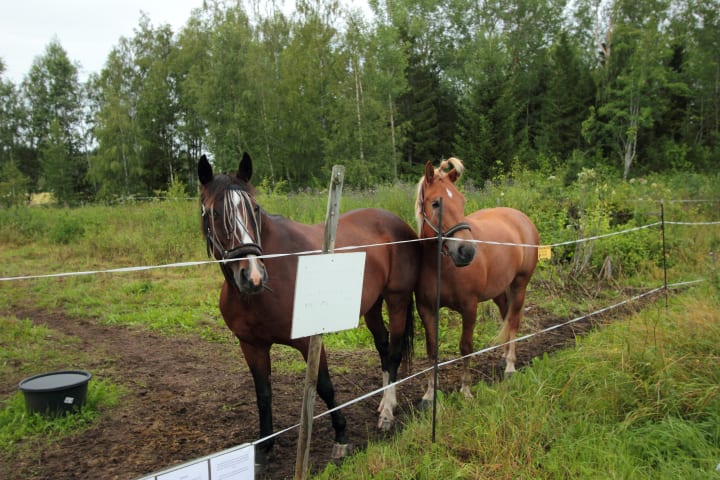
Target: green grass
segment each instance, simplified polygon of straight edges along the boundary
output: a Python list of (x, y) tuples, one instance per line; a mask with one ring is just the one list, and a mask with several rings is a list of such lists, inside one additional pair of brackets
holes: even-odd
[[(63, 436), (75, 434), (88, 427), (105, 412), (110, 412), (118, 403), (124, 391), (122, 387), (101, 379), (94, 378), (89, 381), (86, 403), (80, 412), (58, 418), (48, 418), (36, 413), (30, 414), (26, 408), (23, 395), (20, 391), (0, 400), (0, 452), (12, 455), (15, 451), (18, 443), (21, 439), (24, 446), (18, 448), (27, 448), (36, 442), (51, 441), (60, 441)], [(0, 316), (0, 375), (3, 379), (14, 378), (19, 375), (28, 376), (42, 370), (48, 371), (65, 369), (69, 366), (84, 364), (89, 354), (79, 353), (75, 345), (78, 341), (73, 337), (69, 337), (42, 325), (35, 325), (27, 319), (19, 319), (13, 316)]]
[(11, 372), (27, 375), (37, 373), (36, 369), (38, 365), (45, 365), (51, 368), (64, 368), (67, 357), (64, 352), (71, 349), (78, 341), (74, 338), (65, 336), (44, 326), (36, 326), (26, 319), (19, 319), (13, 316), (0, 316), (0, 375), (4, 378), (9, 378)]
[(12, 454), (16, 448), (25, 448), (17, 445), (21, 440), (25, 446), (48, 440), (61, 441), (62, 437), (79, 433), (88, 428), (105, 412), (109, 412), (118, 405), (120, 399), (124, 393), (123, 388), (103, 380), (91, 379), (89, 383), (85, 403), (80, 411), (53, 418), (47, 417), (38, 413), (28, 413), (23, 395), (20, 391), (0, 403), (0, 450), (7, 454)]
[(713, 287), (706, 285), (672, 297), (667, 313), (659, 303), (624, 321), (612, 324), (578, 341), (576, 348), (534, 360), (532, 367), (522, 370), (509, 380), (495, 385), (478, 384), (473, 391), (475, 398), (468, 401), (453, 393), (440, 403), (435, 444), (431, 444), (431, 423), (427, 415), (422, 415), (391, 440), (371, 446), (337, 466), (328, 466), (318, 479), (341, 479), (522, 478), (526, 479), (583, 478), (720, 478), (714, 467), (720, 462), (720, 366), (720, 324), (716, 321), (720, 297)]

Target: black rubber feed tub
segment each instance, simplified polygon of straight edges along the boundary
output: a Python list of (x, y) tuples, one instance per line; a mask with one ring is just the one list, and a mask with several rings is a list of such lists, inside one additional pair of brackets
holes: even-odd
[(89, 372), (78, 370), (67, 370), (40, 374), (26, 378), (19, 383), (19, 388), (23, 393), (27, 409), (31, 413), (38, 413), (49, 416), (62, 416), (69, 413), (81, 410), (86, 398), (88, 383), (92, 376)]

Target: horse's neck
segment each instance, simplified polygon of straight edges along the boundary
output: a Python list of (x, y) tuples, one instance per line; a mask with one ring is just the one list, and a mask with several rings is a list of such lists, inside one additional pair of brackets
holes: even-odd
[(303, 224), (281, 216), (264, 213), (262, 220), (262, 230), (261, 235), (264, 253), (269, 254), (295, 253), (303, 251), (317, 250), (321, 248), (322, 230), (322, 226)]

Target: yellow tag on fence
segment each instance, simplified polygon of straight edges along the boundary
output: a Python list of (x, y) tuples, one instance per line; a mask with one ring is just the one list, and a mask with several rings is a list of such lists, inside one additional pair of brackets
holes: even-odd
[(549, 246), (542, 246), (538, 247), (538, 260), (547, 260), (551, 259), (552, 255), (551, 247)]

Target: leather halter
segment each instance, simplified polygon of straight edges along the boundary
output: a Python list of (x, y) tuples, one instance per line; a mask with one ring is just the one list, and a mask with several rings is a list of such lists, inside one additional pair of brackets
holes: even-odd
[(423, 218), (424, 220), (435, 234), (443, 237), (444, 238), (449, 238), (453, 236), (457, 232), (463, 230), (471, 230), (470, 225), (466, 222), (460, 222), (441, 233), (438, 227), (432, 224), (432, 223), (425, 213), (423, 211)]
[[(443, 232), (431, 222), (430, 218), (426, 215), (425, 210), (423, 205), (422, 210), (423, 222), (427, 224), (436, 235), (445, 238), (449, 238), (453, 235), (459, 231), (464, 230), (471, 230), (470, 225), (466, 222), (460, 222), (453, 226), (449, 228)], [(420, 194), (421, 196), (420, 200), (424, 205), (424, 189)]]

